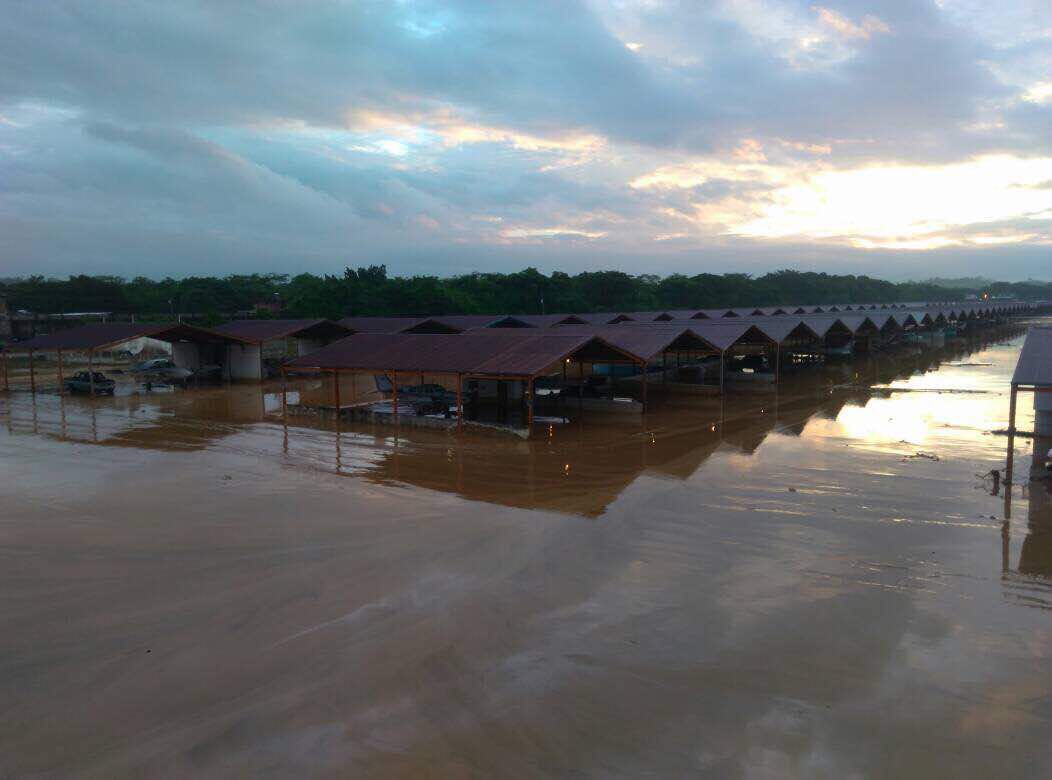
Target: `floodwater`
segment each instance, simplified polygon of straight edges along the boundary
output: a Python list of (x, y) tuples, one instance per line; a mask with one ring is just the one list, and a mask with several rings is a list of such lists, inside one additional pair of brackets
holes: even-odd
[[(1052, 482), (1031, 467), (1031, 440), (1017, 439), (1012, 493), (990, 474), (1006, 461), (1007, 385), (1022, 339), (1017, 329), (971, 345), (834, 366), (789, 378), (775, 393), (741, 393), (729, 398), (669, 397), (653, 387), (654, 410), (644, 418), (591, 416), (568, 425), (538, 426), (529, 442), (510, 437), (281, 420), (275, 388), (233, 387), (88, 399), (16, 392), (0, 397), (0, 774), (411, 777), (1032, 777), (1052, 774)], [(1018, 424), (1031, 426), (1030, 398), (1023, 394)]]

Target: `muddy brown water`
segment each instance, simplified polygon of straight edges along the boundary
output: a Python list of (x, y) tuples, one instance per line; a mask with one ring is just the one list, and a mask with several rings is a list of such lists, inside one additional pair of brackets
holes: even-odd
[[(1011, 503), (989, 472), (1004, 468), (1007, 383), (1022, 340), (1017, 331), (934, 352), (889, 355), (791, 376), (778, 390), (719, 399), (669, 397), (654, 387), (654, 409), (642, 420), (590, 416), (568, 425), (538, 426), (532, 440), (331, 423), (282, 425), (275, 387), (231, 387), (160, 393), (124, 389), (112, 400), (0, 394), (0, 776), (679, 777), (1034, 777), (1052, 773), (1052, 501), (1044, 474), (1030, 468), (1032, 441), (1019, 438)], [(1021, 396), (1019, 427), (1033, 420), (1028, 396)]]

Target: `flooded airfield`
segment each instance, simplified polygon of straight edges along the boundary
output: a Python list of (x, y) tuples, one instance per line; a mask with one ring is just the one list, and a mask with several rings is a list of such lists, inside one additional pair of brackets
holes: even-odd
[[(567, 425), (535, 426), (533, 439), (281, 418), (276, 387), (240, 386), (88, 399), (12, 391), (0, 400), (0, 776), (263, 775), (414, 777), (1032, 777), (1052, 773), (1052, 481), (1031, 464), (1032, 440), (1018, 437), (1012, 490), (1004, 486), (1008, 384), (1023, 337), (1017, 327), (938, 350), (902, 352), (799, 372), (772, 391), (681, 397), (652, 388), (653, 410), (643, 418), (591, 415)], [(1018, 425), (1032, 428), (1029, 396), (1022, 396)]]

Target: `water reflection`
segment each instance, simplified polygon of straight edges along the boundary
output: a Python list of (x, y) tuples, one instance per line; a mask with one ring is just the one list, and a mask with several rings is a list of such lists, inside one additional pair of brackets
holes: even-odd
[[(972, 360), (947, 350), (941, 363), (913, 354), (797, 377), (775, 392), (716, 399), (664, 398), (644, 421), (590, 419), (541, 431), (532, 440), (290, 420), (266, 413), (266, 387), (192, 392), (134, 407), (107, 400), (0, 398), (5, 493), (2, 640), (17, 774), (190, 774), (290, 774), (544, 776), (1033, 776), (1045, 763), (1049, 695), (1047, 614), (1017, 606), (1046, 604), (1048, 504), (1017, 493), (1020, 514), (1031, 513), (1004, 548), (1017, 569), (1002, 580), (992, 470), (1004, 466), (1004, 440), (981, 429), (1003, 426), (1002, 386), (1018, 342), (977, 344)], [(945, 420), (946, 389), (968, 389), (968, 420)], [(940, 459), (911, 458), (920, 444)], [(924, 439), (903, 441), (920, 420)], [(500, 505), (558, 510), (521, 513)]]
[[(1028, 484), (1028, 510), (1026, 532), (1020, 551), (1018, 566), (1019, 573), (1030, 576), (1038, 576), (1052, 579), (1052, 471), (1045, 469), (1039, 457), (1034, 457)], [(1047, 453), (1052, 446), (1052, 438), (1038, 438), (1034, 440), (1034, 454)]]
[[(936, 448), (945, 453), (979, 448), (999, 458), (1003, 442), (988, 432), (1004, 425), (1004, 385), (1019, 344), (1019, 329), (999, 332), (982, 341), (952, 343), (942, 350), (877, 356), (845, 367), (834, 365), (790, 377), (772, 393), (735, 393), (723, 398), (662, 398), (660, 386), (653, 392), (658, 402), (641, 423), (587, 421), (567, 426), (552, 426), (545, 435), (526, 442), (472, 440), (450, 447), (446, 437), (406, 432), (399, 449), (390, 449), (365, 476), (383, 482), (402, 482), (434, 490), (451, 491), (470, 499), (516, 507), (541, 508), (598, 517), (630, 485), (643, 474), (689, 479), (713, 456), (755, 455), (772, 434), (797, 438), (840, 438), (857, 447), (913, 458), (920, 448)], [(976, 353), (984, 355), (982, 367), (942, 366)], [(907, 477), (913, 467), (908, 461), (891, 469)], [(796, 456), (806, 463), (807, 451)]]
[(1011, 485), (1005, 485), (1005, 518), (1003, 528), (1002, 562), (1007, 596), (1024, 605), (1052, 609), (1052, 471), (1045, 468), (1043, 455), (1052, 447), (1052, 437), (1035, 437), (1032, 441), (1032, 456), (1029, 471), (1019, 487), (1019, 497), (1027, 501), (1027, 522), (1019, 553), (1017, 568), (1012, 572), (1010, 565), (1013, 524), (1010, 518), (1014, 491)]
[[(500, 435), (455, 437), (444, 431), (314, 421), (308, 418), (290, 418), (287, 427), (280, 425), (280, 396), (275, 385), (196, 389), (178, 393), (97, 399), (15, 394), (5, 400), (8, 431), (103, 445), (165, 450), (224, 449), (263, 456), (282, 455), (288, 465), (454, 493), (470, 499), (508, 506), (542, 509), (598, 517), (642, 474), (687, 481), (713, 456), (756, 455), (771, 435), (800, 439), (839, 438), (852, 447), (909, 458), (932, 449), (947, 454), (966, 449), (996, 456), (1003, 442), (988, 432), (1004, 425), (1004, 392), (1023, 330), (1010, 327), (949, 343), (941, 349), (908, 348), (892, 354), (876, 354), (848, 364), (832, 363), (789, 374), (782, 383), (764, 392), (739, 391), (722, 398), (665, 395), (659, 384), (652, 388), (653, 410), (643, 418), (605, 418), (594, 414), (567, 425), (540, 426), (529, 442)], [(889, 475), (908, 476), (914, 465), (907, 462), (880, 465)], [(292, 391), (319, 392), (319, 382), (308, 379)], [(806, 449), (794, 455), (802, 464), (812, 456)]]

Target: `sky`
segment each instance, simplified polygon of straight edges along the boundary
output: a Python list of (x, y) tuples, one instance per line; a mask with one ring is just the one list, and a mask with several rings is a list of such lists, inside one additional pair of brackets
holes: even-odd
[(764, 272), (785, 267), (897, 279), (979, 275), (1005, 280), (1052, 279), (1052, 4), (1045, 0), (819, 0), (538, 0), (441, 2), (81, 2), (5, 2), (0, 27), (0, 276), (90, 273), (154, 277), (266, 272), (342, 273), (343, 268), (385, 263), (391, 273), (445, 275), (536, 267), (544, 272), (616, 269), (634, 273)]

